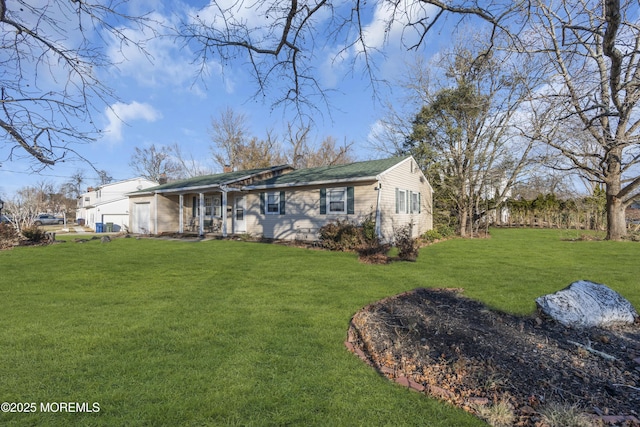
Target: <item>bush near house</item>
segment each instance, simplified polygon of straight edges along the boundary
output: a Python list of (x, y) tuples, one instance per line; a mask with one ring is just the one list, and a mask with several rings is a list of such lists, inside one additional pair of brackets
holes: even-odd
[(0, 223), (0, 250), (9, 248), (17, 245), (19, 241), (19, 234), (13, 225), (9, 223)]
[(360, 224), (355, 224), (346, 220), (337, 220), (322, 227), (319, 232), (319, 237), (323, 247), (330, 250), (339, 251), (354, 251), (358, 253), (361, 260), (368, 263), (383, 264), (388, 261), (387, 253), (391, 246), (380, 242), (375, 230), (375, 221), (371, 214)]
[(37, 226), (30, 226), (32, 227), (23, 228), (20, 233), (31, 243), (40, 243), (46, 239), (46, 231)]
[(394, 243), (398, 250), (398, 258), (407, 261), (415, 261), (418, 256), (419, 244), (418, 240), (412, 237), (412, 226), (404, 226), (394, 229)]

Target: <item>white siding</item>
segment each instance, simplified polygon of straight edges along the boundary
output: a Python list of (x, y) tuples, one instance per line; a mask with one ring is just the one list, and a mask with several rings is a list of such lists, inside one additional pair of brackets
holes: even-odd
[[(390, 242), (393, 238), (394, 229), (408, 225), (412, 225), (413, 236), (417, 237), (433, 227), (432, 220), (432, 188), (418, 167), (413, 158), (409, 158), (400, 163), (381, 174), (381, 222), (380, 226), (383, 239)], [(396, 189), (420, 194), (420, 212), (404, 212), (396, 213)]]
[[(278, 192), (282, 189), (254, 191), (247, 195), (247, 232), (252, 235), (280, 239), (314, 239), (317, 232), (324, 224), (340, 219), (359, 223), (369, 214), (375, 216), (375, 212), (377, 197), (376, 182), (348, 184), (338, 184), (334, 186), (310, 187), (294, 187), (284, 189), (285, 199), (285, 215), (260, 213), (260, 193)], [(347, 186), (354, 187), (354, 214), (320, 214), (320, 188), (334, 188)]]
[(76, 212), (76, 217), (85, 219), (85, 223), (87, 226), (95, 229), (97, 223), (102, 223), (113, 222), (121, 231), (125, 231), (126, 228), (130, 229), (130, 218), (131, 206), (126, 194), (130, 193), (137, 190), (157, 185), (157, 183), (141, 178), (136, 178), (104, 185), (97, 188), (93, 191), (82, 194), (79, 200), (79, 207)]

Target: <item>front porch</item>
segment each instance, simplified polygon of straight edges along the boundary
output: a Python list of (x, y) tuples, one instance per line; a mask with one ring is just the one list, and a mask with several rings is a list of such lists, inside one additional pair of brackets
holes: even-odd
[(232, 191), (229, 187), (213, 191), (194, 193), (178, 194), (178, 234), (195, 234), (200, 236), (209, 235), (219, 237), (227, 237), (231, 234), (242, 233), (245, 218), (245, 194), (238, 191)]

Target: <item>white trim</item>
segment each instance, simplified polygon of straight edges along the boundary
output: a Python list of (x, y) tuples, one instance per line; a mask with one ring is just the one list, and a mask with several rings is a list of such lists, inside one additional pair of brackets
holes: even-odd
[[(326, 189), (326, 197), (327, 215), (342, 215), (347, 214), (347, 206), (348, 200), (347, 187), (332, 187)], [(342, 204), (343, 202), (343, 209), (339, 211), (335, 211), (331, 209), (331, 205), (330, 194), (333, 191), (342, 191), (343, 195)]]
[[(280, 215), (280, 192), (276, 191), (272, 192), (265, 192), (265, 201), (264, 199), (265, 207), (264, 205), (265, 211), (265, 215)], [(276, 211), (270, 211), (269, 208), (270, 203), (269, 202), (269, 196), (272, 196), (276, 198), (276, 202), (271, 204), (275, 204), (276, 208)]]
[(398, 188), (397, 193), (397, 198), (396, 203), (398, 203), (398, 214), (406, 214), (408, 213), (407, 198), (408, 190)]
[[(410, 207), (409, 206), (410, 213), (419, 213), (420, 211), (420, 193), (418, 192), (410, 191), (409, 197), (409, 201)], [(414, 208), (414, 195), (416, 204), (415, 209)]]

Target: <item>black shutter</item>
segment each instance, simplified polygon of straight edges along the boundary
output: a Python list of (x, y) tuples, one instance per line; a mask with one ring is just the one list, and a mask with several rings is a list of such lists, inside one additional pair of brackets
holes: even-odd
[(321, 188), (320, 191), (320, 214), (326, 214), (326, 190), (325, 188)]
[(284, 215), (285, 213), (285, 191), (280, 191), (280, 211), (280, 215)]
[(355, 206), (354, 199), (354, 187), (347, 187), (347, 214), (353, 214), (355, 213), (354, 204)]
[(261, 214), (265, 214), (265, 194), (266, 193), (262, 192), (260, 194), (260, 212)]

